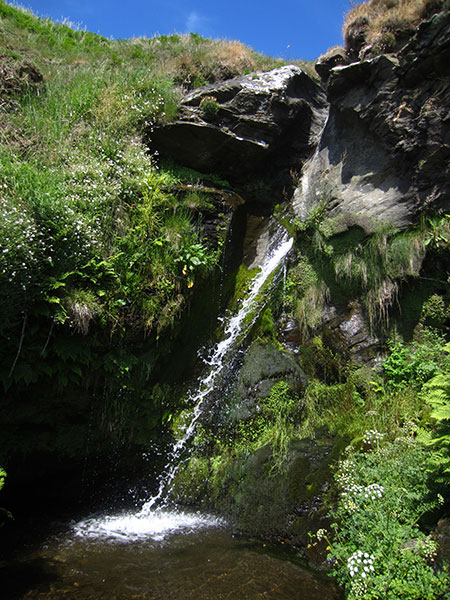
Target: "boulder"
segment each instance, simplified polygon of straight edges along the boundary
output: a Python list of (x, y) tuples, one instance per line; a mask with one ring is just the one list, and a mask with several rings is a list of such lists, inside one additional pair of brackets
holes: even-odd
[(259, 173), (266, 175), (296, 166), (311, 155), (316, 145), (326, 116), (327, 108), (324, 92), (306, 73), (296, 66), (288, 65), (270, 71), (250, 74), (200, 88), (186, 95), (182, 101), (177, 119), (172, 123), (156, 126), (149, 133), (150, 146), (162, 155), (171, 157), (180, 163), (204, 173), (219, 173), (234, 183), (248, 182), (249, 178)]
[(233, 421), (244, 419), (254, 414), (259, 400), (269, 396), (273, 386), (280, 381), (288, 382), (292, 389), (299, 390), (304, 389), (306, 382), (306, 378), (301, 368), (291, 353), (282, 350), (270, 343), (262, 343), (256, 340), (246, 353), (244, 363), (240, 370), (235, 393), (236, 401), (228, 417)]

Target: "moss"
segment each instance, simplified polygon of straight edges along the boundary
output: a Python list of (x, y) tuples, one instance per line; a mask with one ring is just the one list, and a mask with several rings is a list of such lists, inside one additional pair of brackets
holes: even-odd
[(258, 268), (249, 269), (245, 264), (241, 264), (239, 267), (234, 284), (235, 285), (234, 292), (233, 296), (230, 302), (230, 310), (234, 310), (238, 304), (245, 296), (245, 294), (248, 289), (249, 284), (258, 272)]
[(260, 319), (258, 328), (257, 333), (263, 337), (269, 340), (275, 340), (275, 320), (270, 306), (264, 310)]

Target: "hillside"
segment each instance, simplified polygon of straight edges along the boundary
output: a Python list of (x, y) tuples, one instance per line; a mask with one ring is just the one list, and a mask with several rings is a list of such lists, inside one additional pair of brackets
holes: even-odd
[[(2, 252), (0, 260), (2, 313), (0, 319), (2, 342), (1, 381), (7, 393), (2, 429), (4, 433), (0, 462), (8, 465), (17, 452), (36, 457), (42, 452), (56, 452), (60, 458), (83, 454), (86, 440), (85, 426), (93, 410), (96, 427), (119, 443), (134, 436), (121, 419), (129, 395), (136, 423), (158, 424), (174, 407), (165, 405), (159, 386), (152, 401), (151, 374), (180, 330), (175, 327), (191, 304), (192, 293), (218, 268), (230, 215), (228, 199), (233, 197), (226, 183), (214, 177), (160, 162), (148, 150), (144, 138), (152, 124), (170, 121), (177, 113), (179, 100), (187, 90), (246, 72), (275, 66), (277, 61), (258, 55), (238, 42), (213, 41), (192, 35), (115, 41), (35, 17), (31, 13), (0, 2), (1, 83), (1, 236)], [(67, 424), (61, 430), (56, 410)]]
[(333, 48), (313, 65), (300, 62), (291, 64), (259, 55), (238, 42), (205, 39), (196, 34), (113, 41), (35, 16), (0, 0), (0, 335), (1, 429), (0, 464), (8, 473), (1, 502), (21, 520), (29, 511), (29, 488), (37, 494), (33, 511), (54, 516), (60, 509), (159, 500), (224, 514), (235, 532), (284, 543), (315, 567), (331, 571), (348, 599), (437, 600), (448, 598), (449, 531), (450, 281), (450, 14), (447, 0), (373, 0), (354, 7), (345, 19), (343, 48)]

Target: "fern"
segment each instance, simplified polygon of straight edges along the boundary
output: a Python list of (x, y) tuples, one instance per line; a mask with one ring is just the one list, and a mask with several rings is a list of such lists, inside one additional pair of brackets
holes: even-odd
[(421, 431), (420, 436), (420, 441), (432, 450), (429, 461), (429, 468), (436, 476), (436, 481), (440, 483), (444, 483), (448, 485), (450, 481), (450, 373), (440, 373), (424, 384), (421, 394), (425, 402), (431, 409), (430, 416), (433, 424), (431, 431)]
[(3, 488), (6, 476), (6, 473), (2, 467), (0, 467), (0, 490)]

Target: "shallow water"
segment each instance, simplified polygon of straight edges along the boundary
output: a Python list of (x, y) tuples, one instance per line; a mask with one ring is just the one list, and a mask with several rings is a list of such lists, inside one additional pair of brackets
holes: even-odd
[(337, 597), (332, 583), (307, 570), (300, 565), (269, 552), (262, 544), (234, 537), (225, 523), (208, 515), (163, 511), (158, 511), (143, 517), (133, 513), (84, 520), (76, 524), (63, 534), (59, 534), (46, 541), (41, 548), (28, 554), (10, 567), (16, 586), (2, 586), (7, 595), (4, 600), (34, 599), (63, 600), (235, 600), (279, 599), (294, 600), (333, 600)]

